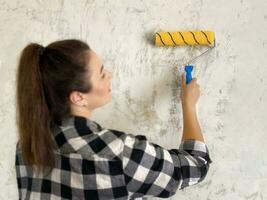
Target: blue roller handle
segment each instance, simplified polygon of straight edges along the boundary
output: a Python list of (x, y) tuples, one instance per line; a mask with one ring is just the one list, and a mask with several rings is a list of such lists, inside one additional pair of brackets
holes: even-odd
[(192, 79), (192, 74), (193, 66), (191, 65), (187, 65), (185, 66), (186, 78), (186, 84), (188, 84)]

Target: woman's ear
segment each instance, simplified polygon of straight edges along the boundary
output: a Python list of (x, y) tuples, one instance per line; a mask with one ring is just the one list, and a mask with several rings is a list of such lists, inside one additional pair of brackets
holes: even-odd
[(87, 104), (86, 100), (84, 96), (81, 92), (76, 91), (72, 91), (74, 92), (71, 92), (69, 99), (70, 99), (70, 102), (76, 105), (81, 106), (87, 106)]

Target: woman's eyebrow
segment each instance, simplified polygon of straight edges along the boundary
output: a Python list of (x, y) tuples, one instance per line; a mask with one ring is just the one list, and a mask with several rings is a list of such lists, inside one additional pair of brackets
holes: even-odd
[(104, 66), (102, 64), (100, 71), (100, 75), (102, 73)]

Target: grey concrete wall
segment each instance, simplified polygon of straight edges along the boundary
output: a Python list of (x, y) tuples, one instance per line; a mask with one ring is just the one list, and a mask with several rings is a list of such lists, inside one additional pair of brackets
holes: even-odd
[(23, 47), (30, 42), (37, 42), (46, 45), (55, 40), (69, 38), (77, 38), (85, 40), (101, 57), (105, 65), (113, 74), (112, 89), (113, 101), (94, 113), (93, 118), (105, 127), (118, 129), (136, 134), (144, 134), (152, 141), (166, 148), (178, 148), (182, 132), (182, 112), (180, 102), (180, 75), (183, 70), (182, 63), (206, 49), (202, 47), (190, 48), (186, 47), (166, 48), (158, 48), (149, 42), (154, 32), (162, 30), (170, 31), (181, 30), (208, 29), (215, 31), (216, 35), (217, 47), (195, 63), (196, 67), (193, 75), (198, 78), (201, 89), (201, 96), (197, 105), (199, 119), (213, 162), (206, 178), (202, 183), (177, 192), (171, 199), (199, 200), (244, 199), (250, 200), (267, 199), (267, 142), (266, 138), (267, 118), (267, 0), (234, 0), (230, 1), (220, 0), (161, 1), (157, 0), (137, 1), (101, 0), (97, 1), (73, 0), (29, 0), (25, 1), (11, 0), (0, 0), (0, 95), (0, 199), (17, 199), (17, 192), (14, 163), (15, 144), (17, 140), (17, 130), (15, 126), (15, 74), (19, 55)]

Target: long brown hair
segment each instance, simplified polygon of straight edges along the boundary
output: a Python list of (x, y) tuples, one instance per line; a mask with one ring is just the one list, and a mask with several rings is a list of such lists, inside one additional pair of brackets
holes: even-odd
[(88, 78), (90, 73), (86, 66), (88, 62), (88, 55), (89, 45), (80, 40), (73, 39), (54, 41), (46, 47), (36, 43), (29, 43), (22, 51), (19, 60), (17, 75), (16, 107), (17, 111), (16, 119), (19, 135), (19, 141), (21, 148), (24, 162), (28, 165), (33, 165), (37, 166), (38, 172), (46, 166), (53, 168), (55, 165), (55, 158), (53, 151), (56, 147), (51, 134), (51, 128), (55, 122), (63, 118), (71, 115), (69, 96), (72, 91), (77, 91), (85, 93), (90, 92), (92, 86)]

